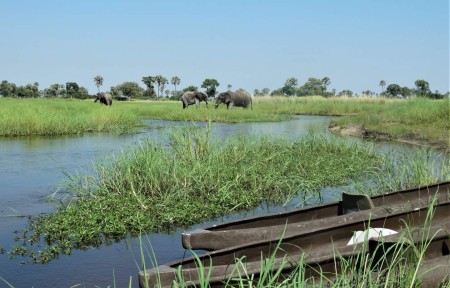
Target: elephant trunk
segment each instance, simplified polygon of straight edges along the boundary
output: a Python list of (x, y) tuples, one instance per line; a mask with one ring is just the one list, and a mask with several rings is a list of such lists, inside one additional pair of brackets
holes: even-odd
[(214, 105), (217, 110), (218, 106), (222, 103), (222, 100), (218, 98), (217, 98), (215, 102), (215, 105)]

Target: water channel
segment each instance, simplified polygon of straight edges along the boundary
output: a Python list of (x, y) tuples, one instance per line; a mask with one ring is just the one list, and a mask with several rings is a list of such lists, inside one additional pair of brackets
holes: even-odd
[[(100, 134), (89, 134), (82, 136), (36, 137), (4, 138), (0, 140), (0, 246), (8, 250), (14, 245), (15, 230), (21, 231), (26, 227), (27, 217), (53, 211), (54, 205), (48, 201), (48, 196), (57, 190), (59, 184), (65, 179), (64, 170), (70, 173), (89, 170), (95, 160), (118, 152), (128, 146), (136, 144), (140, 139), (149, 138), (163, 141), (168, 129), (173, 126), (192, 125), (192, 123), (147, 120), (149, 126), (138, 133), (130, 135)], [(0, 288), (9, 286), (1, 278), (5, 279), (14, 287), (71, 287), (78, 284), (82, 287), (127, 287), (132, 276), (133, 287), (138, 287), (137, 276), (141, 260), (138, 239), (132, 238), (97, 249), (93, 248), (85, 251), (76, 251), (70, 256), (63, 256), (44, 265), (22, 262), (27, 259), (9, 259), (7, 254), (0, 255)], [(268, 134), (275, 136), (295, 138), (303, 136), (312, 130), (319, 133), (328, 133), (327, 127), (332, 118), (320, 116), (299, 116), (296, 120), (274, 123), (218, 124), (212, 124), (212, 137), (225, 138), (237, 133)], [(180, 234), (184, 229), (169, 235), (159, 234), (148, 235), (143, 238), (144, 245), (150, 243), (156, 254), (156, 261), (160, 265), (183, 257), (185, 252), (181, 245)], [(215, 222), (226, 221), (238, 217), (251, 216), (262, 213), (270, 213), (285, 209), (291, 209), (296, 203), (292, 203), (284, 207), (263, 206), (251, 211), (214, 220)], [(413, 150), (413, 147), (397, 144), (383, 144), (378, 147), (385, 150), (390, 149)], [(324, 188), (323, 194), (325, 201), (331, 201), (340, 188), (336, 188)], [(209, 223), (203, 223), (192, 228), (208, 225)], [(150, 257), (145, 264), (151, 266)], [(198, 123), (195, 125), (208, 125), (205, 123)]]

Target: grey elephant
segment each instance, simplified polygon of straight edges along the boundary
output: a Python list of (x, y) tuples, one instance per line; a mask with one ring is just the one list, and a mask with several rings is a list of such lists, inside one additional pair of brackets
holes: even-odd
[(181, 100), (183, 105), (183, 109), (187, 109), (189, 105), (191, 105), (195, 104), (197, 109), (198, 107), (199, 109), (200, 104), (203, 100), (206, 104), (207, 109), (208, 107), (208, 97), (205, 93), (197, 91), (187, 91), (182, 95)]
[(108, 106), (111, 106), (112, 104), (112, 98), (111, 94), (107, 93), (99, 92), (101, 93), (97, 93), (96, 98), (94, 102), (101, 101), (99, 102)]
[(216, 99), (215, 106), (216, 110), (220, 104), (223, 103), (227, 105), (227, 109), (232, 109), (233, 106), (239, 107), (248, 108), (250, 107), (252, 110), (252, 98), (250, 94), (248, 92), (244, 91), (239, 91), (235, 92), (227, 91), (228, 92), (223, 92), (218, 95)]

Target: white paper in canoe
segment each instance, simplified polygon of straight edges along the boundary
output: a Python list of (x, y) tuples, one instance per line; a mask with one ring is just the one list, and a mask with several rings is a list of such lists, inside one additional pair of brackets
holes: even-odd
[(390, 229), (382, 228), (370, 228), (364, 231), (356, 231), (353, 236), (348, 243), (347, 246), (354, 245), (354, 244), (361, 243), (370, 239), (375, 239), (381, 237), (396, 234), (399, 232)]

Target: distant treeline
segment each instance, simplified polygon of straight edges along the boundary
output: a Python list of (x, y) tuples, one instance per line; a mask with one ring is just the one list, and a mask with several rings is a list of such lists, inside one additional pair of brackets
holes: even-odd
[[(299, 85), (296, 78), (292, 77), (287, 79), (283, 86), (272, 91), (268, 88), (256, 89), (253, 92), (253, 96), (287, 96), (291, 97), (314, 96), (322, 96), (326, 97), (345, 96), (353, 97), (358, 96), (366, 96), (371, 97), (378, 96), (382, 96), (390, 98), (399, 98), (424, 97), (432, 99), (443, 99), (449, 97), (449, 92), (441, 93), (438, 91), (432, 92), (429, 83), (424, 80), (415, 80), (413, 88), (403, 87), (397, 84), (391, 84), (387, 85), (386, 81), (382, 80), (378, 83), (381, 88), (380, 94), (369, 90), (362, 91), (360, 95), (347, 89), (338, 92), (334, 89), (328, 90), (331, 81), (329, 77), (325, 77), (321, 79), (311, 77), (303, 85)], [(139, 83), (130, 81), (113, 86), (107, 91), (112, 94), (114, 98), (119, 99), (141, 98), (150, 99), (163, 99), (179, 100), (184, 92), (189, 91), (198, 91), (198, 87), (192, 85), (178, 91), (176, 86), (180, 85), (181, 81), (179, 77), (175, 76), (171, 78), (170, 83), (173, 87), (173, 90), (168, 89), (169, 81), (167, 78), (161, 75), (141, 77), (146, 88), (140, 87)], [(21, 87), (4, 79), (0, 84), (0, 97), (31, 98), (40, 98), (44, 97), (53, 98), (70, 98), (87, 99), (93, 96), (85, 87), (80, 86), (75, 82), (68, 82), (64, 84), (52, 84), (51, 86), (40, 91), (38, 81)], [(209, 97), (215, 97), (218, 93), (219, 82), (215, 79), (205, 79), (201, 86)], [(94, 77), (94, 82), (100, 93), (103, 83), (103, 78), (100, 74)], [(231, 90), (232, 85), (227, 83), (226, 90)]]
[[(338, 96), (366, 96), (370, 97), (377, 96), (382, 96), (390, 98), (407, 98), (419, 96), (434, 99), (442, 99), (449, 96), (449, 92), (442, 94), (438, 91), (433, 92), (432, 93), (428, 82), (424, 80), (416, 80), (414, 84), (415, 88), (402, 87), (397, 84), (391, 84), (387, 85), (385, 80), (381, 80), (378, 85), (381, 86), (381, 91), (379, 94), (369, 90), (364, 91), (359, 95), (348, 89), (337, 92), (335, 88), (330, 91), (326, 90), (331, 83), (330, 78), (326, 77), (321, 79), (315, 78), (309, 78), (307, 82), (300, 86), (298, 84), (298, 80), (292, 76), (291, 78), (287, 79), (283, 87), (274, 90), (269, 94), (272, 96), (319, 96), (329, 97)], [(253, 94), (256, 96), (263, 96), (268, 95), (269, 90), (264, 89), (260, 91), (256, 89)]]

